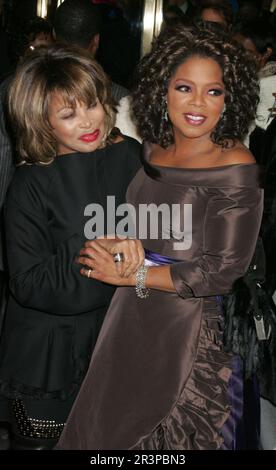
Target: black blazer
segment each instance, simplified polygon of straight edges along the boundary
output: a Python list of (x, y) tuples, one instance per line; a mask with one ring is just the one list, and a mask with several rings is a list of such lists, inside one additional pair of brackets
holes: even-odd
[(114, 292), (114, 287), (81, 276), (75, 259), (85, 239), (84, 226), (89, 218), (83, 214), (87, 204), (96, 203), (106, 208), (106, 196), (115, 195), (115, 207), (124, 202), (128, 185), (140, 166), (140, 143), (126, 136), (124, 141), (88, 154), (75, 153), (58, 157), (48, 166), (24, 165), (17, 169), (8, 193), (5, 214), (8, 265), (10, 277), (10, 296), (0, 348), (0, 388), (7, 393), (17, 390), (44, 397), (66, 397), (81, 381), (88, 367), (91, 355), (105, 314)]

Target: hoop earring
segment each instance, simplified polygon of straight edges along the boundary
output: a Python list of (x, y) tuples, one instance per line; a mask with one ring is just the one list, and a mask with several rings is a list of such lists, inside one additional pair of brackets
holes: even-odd
[(163, 115), (163, 120), (166, 122), (170, 121), (169, 120), (168, 112), (167, 109), (165, 109)]

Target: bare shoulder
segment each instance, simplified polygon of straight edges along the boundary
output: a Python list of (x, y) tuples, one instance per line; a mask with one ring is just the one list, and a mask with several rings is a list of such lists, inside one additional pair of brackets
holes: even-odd
[(222, 155), (223, 165), (232, 164), (252, 164), (256, 163), (256, 161), (249, 149), (242, 144), (238, 142), (234, 147), (227, 149), (222, 152)]

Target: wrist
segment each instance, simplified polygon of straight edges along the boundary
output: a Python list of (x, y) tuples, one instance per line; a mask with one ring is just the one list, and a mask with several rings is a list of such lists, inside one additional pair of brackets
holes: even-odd
[(129, 286), (134, 287), (136, 286), (136, 273), (135, 273), (131, 275), (127, 278), (128, 287)]
[(136, 271), (135, 278), (135, 288), (136, 294), (139, 298), (144, 299), (145, 299), (150, 296), (149, 295), (150, 291), (151, 290), (146, 287), (146, 280), (148, 272), (149, 267), (145, 265), (143, 265)]

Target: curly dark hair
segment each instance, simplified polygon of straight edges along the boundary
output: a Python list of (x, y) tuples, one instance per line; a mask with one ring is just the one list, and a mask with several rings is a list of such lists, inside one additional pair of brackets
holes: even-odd
[(133, 109), (137, 122), (141, 137), (146, 140), (166, 148), (174, 142), (173, 130), (170, 121), (165, 119), (166, 105), (166, 96), (170, 80), (178, 67), (190, 57), (197, 56), (214, 59), (221, 67), (223, 74), (223, 81), (226, 89), (225, 100), (225, 110), (211, 136), (213, 142), (224, 147), (232, 146), (236, 140), (240, 140), (247, 134), (250, 123), (254, 120), (259, 99), (259, 88), (256, 64), (250, 55), (231, 38), (229, 34), (211, 25), (202, 23), (197, 25), (183, 26), (172, 29), (166, 31), (157, 38), (150, 53), (142, 59), (136, 71), (133, 95)]

